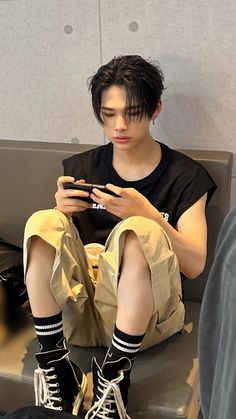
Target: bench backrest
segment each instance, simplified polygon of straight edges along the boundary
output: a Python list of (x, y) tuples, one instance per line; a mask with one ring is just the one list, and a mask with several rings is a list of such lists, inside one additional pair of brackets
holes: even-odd
[[(75, 144), (11, 141), (1, 140), (0, 145), (0, 189), (1, 193), (0, 216), (0, 236), (14, 243), (22, 245), (22, 241), (25, 222), (32, 213), (40, 209), (54, 207), (55, 203), (54, 196), (56, 189), (56, 178), (62, 174), (62, 167), (61, 160), (66, 157), (86, 150), (96, 146), (87, 144), (79, 145)], [(208, 256), (206, 269), (197, 281), (185, 281), (184, 285), (185, 293), (185, 298), (195, 301), (201, 301), (207, 277), (214, 253), (215, 244), (221, 224), (230, 207), (230, 197), (232, 166), (232, 153), (220, 151), (190, 150), (179, 150), (197, 160), (204, 165), (215, 181), (218, 187), (207, 209), (207, 218), (209, 227)]]

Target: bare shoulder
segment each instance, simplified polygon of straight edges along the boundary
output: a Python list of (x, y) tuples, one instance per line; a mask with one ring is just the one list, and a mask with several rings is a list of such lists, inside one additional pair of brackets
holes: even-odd
[(191, 232), (196, 231), (200, 228), (199, 234), (203, 229), (203, 233), (206, 228), (206, 221), (205, 210), (207, 197), (207, 193), (206, 193), (199, 199), (189, 208), (184, 212), (178, 221), (177, 226), (177, 230), (180, 232)]

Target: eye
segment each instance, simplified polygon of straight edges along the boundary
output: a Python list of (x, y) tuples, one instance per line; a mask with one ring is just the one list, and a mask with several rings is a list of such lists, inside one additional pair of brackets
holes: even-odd
[(103, 116), (106, 117), (111, 117), (115, 115), (113, 114), (112, 114), (108, 113), (110, 114), (106, 113), (103, 112)]
[(141, 115), (140, 111), (135, 111), (131, 112), (127, 112), (126, 117), (130, 119), (135, 118), (136, 118), (140, 117), (140, 113)]

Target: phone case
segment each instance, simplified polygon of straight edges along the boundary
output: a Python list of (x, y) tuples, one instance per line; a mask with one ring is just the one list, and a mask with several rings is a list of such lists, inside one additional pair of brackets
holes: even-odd
[[(86, 183), (72, 182), (67, 182), (63, 184), (65, 190), (66, 189), (71, 189), (85, 191), (91, 193), (93, 188), (96, 188), (102, 191), (102, 192), (110, 194), (110, 195), (118, 197), (119, 196), (105, 187), (107, 186), (102, 185)], [(91, 198), (90, 196), (86, 197), (79, 197), (75, 196), (77, 197), (70, 197), (86, 201), (87, 202), (93, 203), (94, 202)]]

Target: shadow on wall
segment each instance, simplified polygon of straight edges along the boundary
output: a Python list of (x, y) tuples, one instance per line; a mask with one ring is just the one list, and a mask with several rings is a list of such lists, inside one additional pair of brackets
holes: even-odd
[(202, 56), (197, 62), (192, 59), (189, 61), (174, 55), (170, 56), (164, 55), (155, 57), (159, 62), (165, 77), (164, 83), (166, 88), (163, 93), (163, 109), (159, 119), (152, 129), (153, 135), (170, 146), (176, 148), (182, 148), (228, 150), (232, 149), (232, 135), (230, 135), (230, 131), (235, 124), (235, 104), (229, 101), (229, 85), (227, 92), (225, 89), (225, 83), (221, 73), (219, 75), (214, 68), (214, 62), (211, 63), (211, 67), (206, 65)]
[[(154, 130), (154, 135), (162, 139), (167, 142), (169, 146), (176, 148), (207, 149), (221, 149), (222, 143), (222, 135), (210, 113), (203, 101), (203, 99), (197, 96), (182, 94), (169, 95), (167, 93), (163, 97), (163, 111), (160, 117), (159, 123), (157, 123), (156, 132)], [(212, 141), (214, 138), (214, 145), (212, 145)]]

